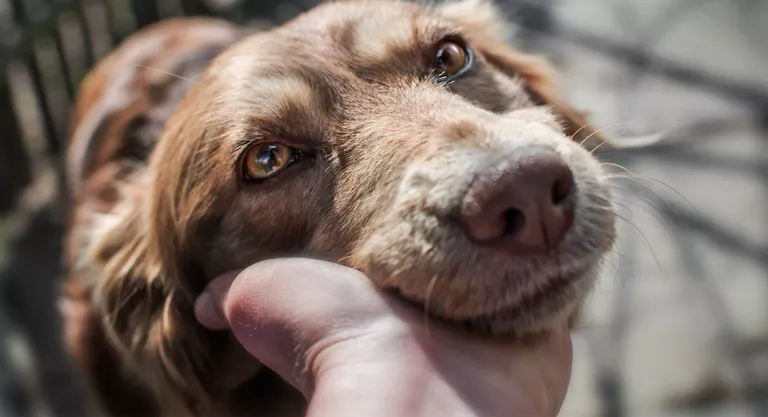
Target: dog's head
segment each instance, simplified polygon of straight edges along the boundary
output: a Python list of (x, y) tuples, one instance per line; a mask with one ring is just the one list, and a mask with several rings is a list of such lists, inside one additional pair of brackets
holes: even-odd
[[(327, 3), (276, 29), (249, 37), (218, 57), (174, 113), (152, 155), (148, 171), (133, 181), (134, 194), (124, 200), (100, 253), (109, 255), (115, 293), (107, 302), (117, 316), (127, 300), (145, 292), (148, 300), (171, 299), (188, 306), (209, 279), (269, 257), (304, 255), (339, 262), (360, 269), (377, 284), (425, 306), (433, 315), (499, 334), (521, 334), (545, 329), (566, 318), (593, 283), (598, 262), (614, 241), (614, 217), (599, 164), (579, 143), (594, 131), (557, 93), (547, 64), (505, 44), (506, 27), (488, 2), (471, 1), (426, 7), (408, 3), (383, 1)], [(146, 317), (169, 321), (193, 320), (157, 304), (163, 312)]]

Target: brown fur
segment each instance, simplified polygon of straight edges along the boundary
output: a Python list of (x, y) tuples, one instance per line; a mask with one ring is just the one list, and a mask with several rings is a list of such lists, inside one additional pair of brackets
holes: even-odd
[[(263, 384), (246, 400), (214, 383), (229, 342), (226, 336), (206, 331), (193, 319), (192, 303), (208, 281), (219, 274), (276, 256), (308, 256), (339, 262), (362, 270), (379, 286), (399, 292), (403, 297), (429, 306), (429, 313), (487, 332), (520, 335), (549, 328), (571, 316), (593, 282), (598, 261), (613, 242), (613, 218), (609, 196), (596, 161), (574, 141), (594, 132), (558, 94), (546, 62), (513, 49), (497, 36), (505, 27), (488, 2), (471, 1), (427, 8), (409, 3), (350, 1), (323, 5), (282, 26), (238, 41), (240, 32), (222, 23), (198, 20), (166, 22), (135, 36), (96, 68), (81, 90), (68, 161), (71, 186), (77, 202), (68, 244), (71, 275), (67, 305), (68, 346), (93, 379), (106, 410), (112, 414), (215, 415), (239, 410), (252, 413), (265, 412), (270, 385), (257, 378), (249, 384)], [(475, 176), (505, 165), (505, 157), (531, 145), (552, 148), (571, 166), (579, 191), (575, 224), (556, 254), (517, 258), (473, 245), (450, 220)], [(241, 154), (252, 142), (277, 142), (304, 149), (311, 157), (259, 185), (241, 180), (238, 175)], [(475, 68), (449, 85), (438, 85), (428, 71), (433, 44), (447, 36), (462, 36), (476, 54)], [(197, 66), (185, 73), (186, 53), (210, 51), (225, 49), (199, 78)], [(153, 71), (134, 68), (141, 64), (199, 80), (186, 83), (170, 76), (148, 82)], [(166, 41), (168, 46), (154, 51), (142, 44)], [(554, 292), (547, 286), (565, 277), (571, 278)], [(149, 126), (132, 122), (142, 115), (153, 121)], [(123, 372), (113, 377), (102, 371), (118, 366)], [(122, 76), (127, 79), (115, 94), (109, 93)]]

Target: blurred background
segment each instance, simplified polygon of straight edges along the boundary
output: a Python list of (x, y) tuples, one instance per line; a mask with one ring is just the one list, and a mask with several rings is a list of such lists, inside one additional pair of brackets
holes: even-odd
[[(566, 95), (615, 138), (663, 133), (664, 141), (638, 150), (598, 150), (599, 158), (616, 173), (613, 179), (621, 237), (587, 306), (584, 326), (576, 333), (574, 375), (562, 415), (566, 417), (764, 417), (768, 416), (768, 0), (497, 0), (505, 16), (519, 26), (518, 45), (549, 57), (560, 67)], [(315, 0), (276, 1), (233, 0), (0, 0), (0, 309), (0, 416), (85, 416), (87, 394), (62, 349), (56, 299), (61, 281), (62, 235), (65, 220), (60, 157), (77, 84), (92, 64), (133, 31), (161, 18), (185, 15), (214, 14), (255, 28), (282, 23), (314, 5)]]

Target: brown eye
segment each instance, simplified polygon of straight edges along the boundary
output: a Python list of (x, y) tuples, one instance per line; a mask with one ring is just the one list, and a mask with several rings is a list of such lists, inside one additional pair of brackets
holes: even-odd
[(300, 160), (302, 155), (301, 151), (286, 146), (275, 144), (259, 144), (249, 149), (246, 154), (243, 168), (245, 177), (254, 180), (260, 180), (269, 178), (277, 174)]
[(469, 53), (464, 46), (452, 41), (446, 41), (439, 45), (435, 56), (437, 69), (441, 78), (449, 77), (457, 74), (460, 72), (467, 66)]

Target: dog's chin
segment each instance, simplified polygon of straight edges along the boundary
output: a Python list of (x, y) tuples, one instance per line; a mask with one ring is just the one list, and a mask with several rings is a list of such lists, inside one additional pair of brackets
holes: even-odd
[[(393, 288), (398, 296), (408, 302), (427, 309), (428, 314), (450, 325), (461, 327), (473, 333), (486, 336), (520, 338), (562, 328), (576, 311), (596, 280), (597, 273), (595, 265), (555, 276), (532, 278), (543, 280), (542, 284), (518, 297), (512, 302), (500, 305), (493, 309), (474, 316), (453, 317), (448, 313), (435, 311), (420, 297), (408, 296), (403, 292)], [(477, 306), (484, 310), (486, 306)]]
[(593, 267), (586, 271), (550, 278), (539, 288), (521, 296), (518, 301), (501, 307), (492, 312), (458, 322), (471, 332), (495, 336), (524, 337), (529, 335), (563, 328), (570, 318), (577, 310), (596, 280), (596, 273)]

